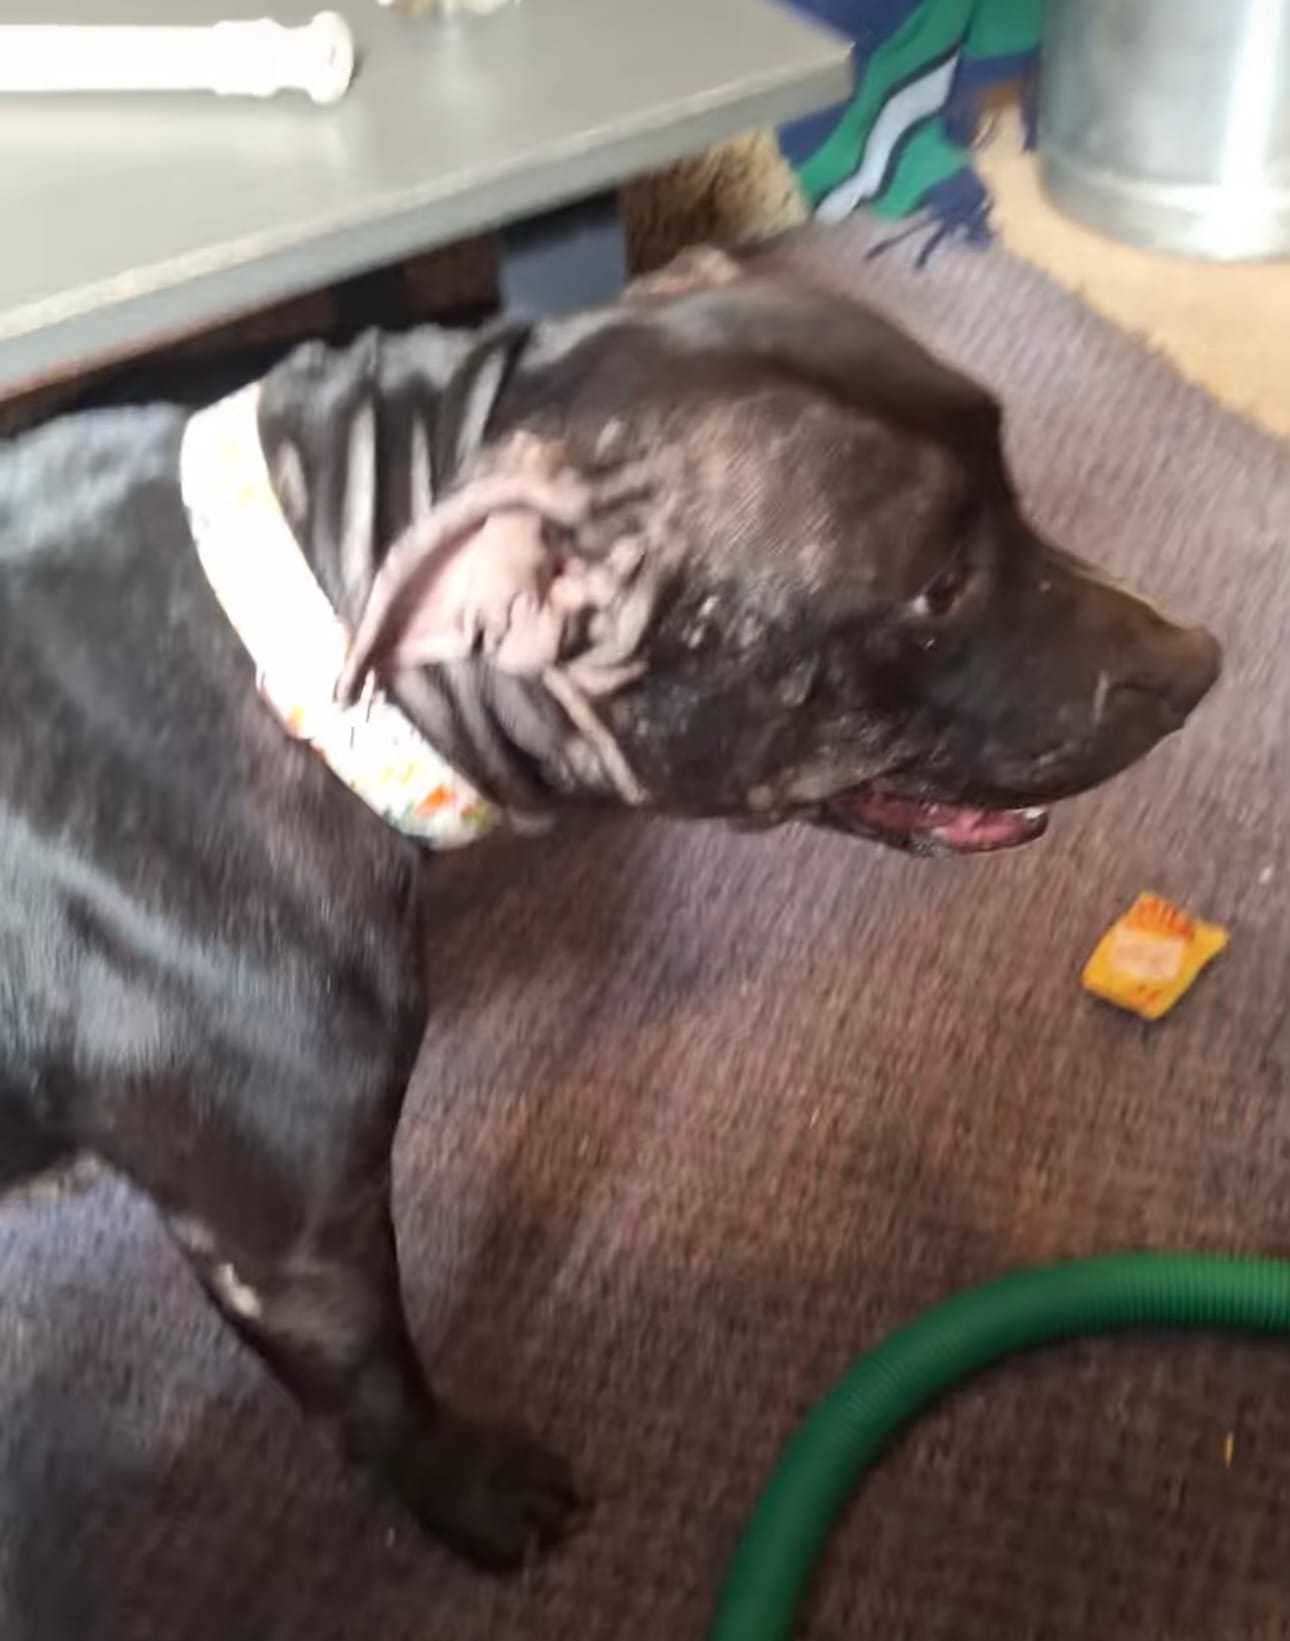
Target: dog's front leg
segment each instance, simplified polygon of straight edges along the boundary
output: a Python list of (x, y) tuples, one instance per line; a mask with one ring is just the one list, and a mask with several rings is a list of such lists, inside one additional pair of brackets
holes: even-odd
[[(157, 1199), (177, 1242), (219, 1310), (307, 1409), (332, 1424), (344, 1451), (384, 1479), (428, 1530), (464, 1556), (489, 1569), (507, 1570), (565, 1534), (578, 1505), (567, 1464), (522, 1437), (460, 1416), (436, 1401), (416, 1357), (404, 1317), (389, 1200), (389, 1150), (398, 1102), (384, 1100), (375, 1107), (392, 1115), (374, 1137), (369, 1112), (357, 1135), (350, 1126), (298, 1154), (279, 1148), (271, 1168), (263, 1132), (189, 1105), (194, 1131), (186, 1136), (169, 1127), (162, 1160), (146, 1145), (122, 1144), (120, 1128), (102, 1152)], [(353, 1115), (354, 1102), (312, 1101), (312, 1116), (339, 1103)], [(279, 1093), (268, 1108), (280, 1117), (291, 1096)]]
[(193, 1234), (193, 1226), (181, 1219), (175, 1231), (203, 1284), (223, 1313), (305, 1406), (333, 1423), (346, 1454), (381, 1474), (425, 1527), (459, 1552), (484, 1566), (504, 1571), (562, 1536), (577, 1497), (565, 1462), (522, 1437), (460, 1416), (436, 1401), (417, 1360), (402, 1312), (393, 1233), (383, 1187), (368, 1187), (368, 1203), (356, 1210), (351, 1200), (340, 1220), (275, 1262), (241, 1257), (232, 1236)]

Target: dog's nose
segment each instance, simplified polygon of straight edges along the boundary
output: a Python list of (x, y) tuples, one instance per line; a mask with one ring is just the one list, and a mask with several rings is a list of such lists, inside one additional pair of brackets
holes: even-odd
[(1138, 647), (1134, 665), (1111, 685), (1111, 693), (1125, 701), (1136, 701), (1141, 708), (1151, 704), (1154, 712), (1163, 714), (1169, 728), (1181, 725), (1205, 697), (1218, 678), (1221, 668), (1221, 648), (1211, 633), (1203, 627), (1178, 625), (1154, 612), (1148, 641)]
[(1181, 717), (1186, 717), (1197, 707), (1215, 684), (1221, 672), (1222, 652), (1218, 640), (1205, 628), (1198, 626), (1182, 628), (1169, 648), (1168, 660), (1161, 670), (1162, 692)]

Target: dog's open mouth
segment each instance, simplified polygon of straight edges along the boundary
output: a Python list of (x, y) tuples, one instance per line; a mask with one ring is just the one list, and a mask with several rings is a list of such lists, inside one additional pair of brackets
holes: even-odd
[(967, 854), (993, 852), (1018, 847), (1039, 838), (1047, 829), (1048, 811), (1043, 808), (993, 809), (928, 801), (862, 786), (833, 799), (825, 807), (826, 824), (915, 852)]

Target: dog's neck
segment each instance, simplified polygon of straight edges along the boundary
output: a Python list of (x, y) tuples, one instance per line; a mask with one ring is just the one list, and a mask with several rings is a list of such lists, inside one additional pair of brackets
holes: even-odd
[[(428, 327), (397, 337), (369, 334), (342, 351), (315, 344), (297, 351), (267, 376), (260, 388), (260, 441), (280, 504), (314, 574), (342, 621), (353, 630), (386, 548), (451, 485), (484, 439), (502, 382), (528, 338), (522, 327), (499, 328), (484, 338)], [(567, 789), (568, 777), (557, 752), (568, 737), (558, 707), (544, 691), (471, 660), (402, 677), (393, 690), (399, 704), (439, 753), (491, 800), (514, 816), (544, 815)]]

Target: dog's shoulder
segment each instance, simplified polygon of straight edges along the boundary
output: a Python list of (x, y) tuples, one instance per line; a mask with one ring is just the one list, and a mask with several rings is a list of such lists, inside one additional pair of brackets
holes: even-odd
[[(417, 918), (418, 860), (382, 823), (347, 795), (311, 750), (289, 742), (257, 696), (252, 666), (202, 572), (180, 489), (180, 455), (188, 414), (164, 408), (91, 412), (48, 424), (0, 449), (0, 833), (0, 963), (11, 979), (0, 1009), (0, 1039), (29, 1043), (21, 1074), (33, 1077), (61, 1041), (123, 1076), (132, 1056), (183, 1067), (201, 1056), (217, 1023), (241, 1051), (278, 1033), (334, 1046), (353, 1017), (375, 1021), (365, 1053), (382, 1060), (381, 1032), (404, 1020), (421, 996), (407, 955)], [(16, 1066), (11, 1048), (0, 1049), (0, 1085)], [(39, 951), (29, 952), (31, 930), (40, 930)]]
[(120, 528), (104, 529), (157, 498), (158, 490), (170, 489), (178, 502), (177, 455), (187, 414), (173, 406), (88, 411), (63, 417), (0, 444), (0, 561), (10, 573), (23, 566), (35, 573), (51, 556), (65, 561), (81, 544), (100, 556), (122, 541)]

